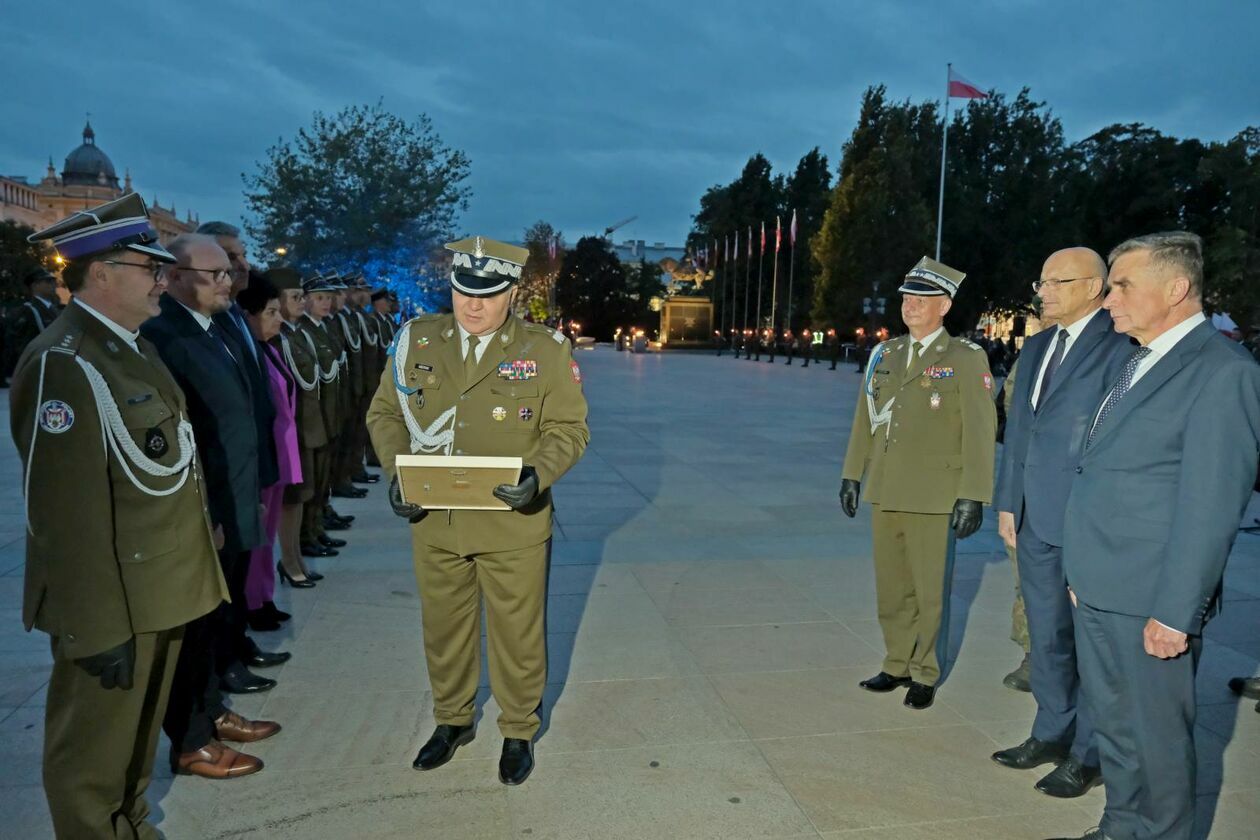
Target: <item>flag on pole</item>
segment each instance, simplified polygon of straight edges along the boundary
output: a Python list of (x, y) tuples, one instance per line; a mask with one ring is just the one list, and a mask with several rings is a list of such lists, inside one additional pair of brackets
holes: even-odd
[(983, 91), (977, 86), (960, 75), (950, 67), (948, 81), (948, 93), (950, 97), (971, 99), (982, 98), (988, 98), (988, 94)]
[(753, 237), (751, 224), (748, 229), (747, 250), (747, 256), (751, 258), (753, 251)]
[(775, 253), (778, 254), (780, 250), (782, 237), (781, 222), (780, 216), (776, 215), (775, 249)]
[(549, 256), (550, 260), (555, 261), (557, 250), (557, 243), (558, 237), (552, 237), (549, 241)]
[(797, 216), (796, 211), (794, 208), (790, 225), (790, 244), (793, 248), (795, 245), (797, 233)]
[(724, 264), (729, 262), (730, 256), (730, 242), (729, 233), (724, 235), (723, 262)]
[(761, 254), (765, 251), (766, 238), (765, 221), (761, 222), (760, 235), (760, 244)]

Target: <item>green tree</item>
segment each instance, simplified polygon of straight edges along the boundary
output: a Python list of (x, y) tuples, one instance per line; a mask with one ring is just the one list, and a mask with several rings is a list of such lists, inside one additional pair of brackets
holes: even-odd
[[(816, 147), (800, 159), (793, 174), (788, 178), (784, 195), (784, 205), (781, 210), (784, 221), (783, 264), (780, 268), (783, 301), (781, 323), (798, 333), (809, 321), (816, 266), (810, 255), (809, 242), (821, 227), (831, 194), (831, 177), (826, 156)], [(797, 218), (797, 244), (794, 269), (787, 264), (793, 255), (790, 238), (790, 224), (794, 210)], [(791, 301), (787, 300), (789, 274), (791, 281)], [(791, 312), (791, 324), (787, 322)]]
[(5, 303), (23, 300), (27, 294), (24, 278), (29, 271), (40, 266), (55, 272), (52, 252), (41, 243), (30, 243), (26, 239), (36, 231), (29, 226), (10, 220), (2, 220), (0, 224), (0, 302)]
[(1214, 145), (1199, 165), (1200, 195), (1214, 197), (1209, 207), (1200, 209), (1205, 214), (1196, 220), (1198, 231), (1205, 238), (1205, 293), (1209, 307), (1217, 311), (1228, 312), (1248, 338), (1254, 338), (1260, 330), (1260, 254), (1260, 128), (1250, 126), (1226, 143)]
[(642, 260), (626, 268), (626, 300), (624, 320), (626, 324), (642, 327), (646, 330), (653, 326), (660, 318), (650, 308), (651, 299), (664, 295), (663, 272), (659, 264)]
[[(865, 91), (857, 125), (844, 147), (837, 186), (832, 192), (820, 229), (809, 244), (817, 271), (813, 292), (812, 322), (817, 326), (833, 325), (845, 336), (858, 326), (899, 326), (897, 289), (906, 271), (933, 246), (935, 214), (935, 178), (939, 171), (940, 127), (935, 104), (888, 103), (883, 85)], [(861, 309), (865, 297), (883, 297), (887, 303), (885, 315), (868, 318)]]
[(553, 314), (555, 281), (564, 255), (560, 247), (561, 235), (550, 223), (540, 220), (524, 231), (524, 243), (529, 252), (529, 257), (518, 285), (518, 308), (526, 309), (539, 322)]
[(626, 271), (606, 240), (600, 237), (588, 236), (579, 240), (573, 249), (566, 252), (557, 278), (555, 291), (557, 308), (564, 320), (576, 320), (582, 324), (582, 333), (608, 340), (616, 327), (623, 324), (631, 312), (628, 295)]
[(469, 162), (465, 155), (444, 145), (425, 114), (410, 122), (387, 111), (380, 104), (348, 107), (331, 116), (316, 111), (309, 127), (300, 129), (293, 140), (282, 139), (269, 149), (254, 174), (243, 175), (247, 208), (246, 228), (265, 260), (281, 245), (290, 251), (290, 262), (312, 272), (326, 267), (353, 270), (373, 263), (381, 273), (420, 272), (437, 246), (453, 231), (457, 212), (467, 208)]

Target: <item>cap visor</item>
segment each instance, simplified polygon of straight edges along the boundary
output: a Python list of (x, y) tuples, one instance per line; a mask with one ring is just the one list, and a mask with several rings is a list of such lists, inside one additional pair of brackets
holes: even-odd
[(127, 245), (126, 249), (148, 255), (161, 262), (170, 264), (174, 264), (178, 262), (177, 258), (158, 243), (155, 242), (150, 244), (143, 244), (135, 243)]

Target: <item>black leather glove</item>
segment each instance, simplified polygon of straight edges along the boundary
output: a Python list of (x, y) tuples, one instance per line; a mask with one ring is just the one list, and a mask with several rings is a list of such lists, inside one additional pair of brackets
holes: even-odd
[(537, 497), (539, 492), (538, 478), (535, 470), (532, 466), (526, 465), (522, 469), (520, 481), (517, 485), (500, 484), (492, 491), (494, 496), (507, 504), (514, 510), (519, 510), (525, 507)]
[(105, 651), (75, 660), (89, 675), (99, 678), (103, 689), (120, 688), (124, 690), (132, 689), (135, 661), (135, 642), (134, 637), (121, 644)]
[(951, 525), (958, 539), (963, 539), (972, 535), (978, 530), (983, 520), (983, 507), (980, 502), (964, 499), (958, 499), (955, 504), (951, 520)]
[(395, 515), (406, 519), (412, 524), (418, 523), (427, 515), (427, 511), (418, 505), (404, 502), (399, 485), (397, 475), (390, 482), (389, 493), (389, 503)]
[(860, 482), (852, 479), (843, 479), (840, 490), (839, 496), (842, 509), (848, 517), (853, 518), (856, 514), (858, 508), (860, 495)]

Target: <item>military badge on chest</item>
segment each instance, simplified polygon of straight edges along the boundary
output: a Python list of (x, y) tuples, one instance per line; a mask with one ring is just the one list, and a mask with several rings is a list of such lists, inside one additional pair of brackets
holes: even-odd
[(942, 398), (941, 394), (934, 390), (929, 397), (929, 407), (933, 410), (939, 410), (941, 406)]
[(146, 431), (144, 448), (147, 455), (153, 458), (157, 458), (166, 454), (169, 449), (169, 444), (161, 430), (155, 427)]

